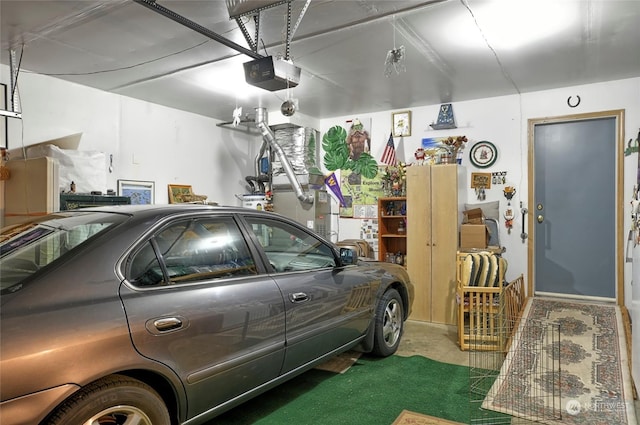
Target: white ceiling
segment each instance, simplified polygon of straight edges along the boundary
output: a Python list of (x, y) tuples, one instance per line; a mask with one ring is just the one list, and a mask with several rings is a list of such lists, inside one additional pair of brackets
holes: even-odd
[[(53, 76), (100, 89), (228, 121), (237, 105), (250, 112), (258, 105), (275, 110), (289, 97), (298, 100), (299, 112), (312, 117), (321, 118), (467, 100), (640, 76), (640, 0), (429, 0), (422, 1), (312, 0), (302, 15), (306, 0), (292, 0), (292, 28), (300, 21), (291, 43), (290, 59), (303, 70), (299, 87), (273, 92), (255, 88), (251, 98), (241, 96), (244, 77), (242, 63), (253, 59), (131, 0), (30, 1), (2, 0), (0, 4), (1, 62), (8, 66), (12, 49), (21, 73), (32, 72)], [(236, 22), (230, 19), (225, 1), (156, 0), (158, 4), (191, 21), (250, 50)], [(285, 55), (286, 4), (262, 11), (259, 55)], [(406, 49), (405, 71), (385, 77), (385, 59), (389, 50), (402, 46)], [(233, 75), (219, 76), (222, 68), (230, 68)], [(246, 28), (253, 34), (253, 20), (247, 20)], [(247, 0), (226, 0), (233, 3), (243, 3)]]

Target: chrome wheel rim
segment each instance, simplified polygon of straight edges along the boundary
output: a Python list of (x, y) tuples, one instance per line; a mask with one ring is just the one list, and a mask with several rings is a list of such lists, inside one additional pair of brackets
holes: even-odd
[(120, 405), (105, 409), (93, 416), (89, 420), (85, 421), (83, 425), (153, 425), (147, 414), (137, 407), (131, 406)]
[(385, 309), (383, 325), (383, 338), (387, 347), (393, 347), (397, 342), (400, 337), (401, 327), (402, 326), (401, 309), (399, 302), (393, 298), (387, 305)]

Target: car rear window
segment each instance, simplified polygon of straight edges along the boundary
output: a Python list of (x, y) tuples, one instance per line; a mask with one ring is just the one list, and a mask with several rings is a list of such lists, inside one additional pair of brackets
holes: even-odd
[(2, 261), (2, 268), (0, 276), (0, 289), (4, 292), (11, 292), (20, 289), (19, 283), (45, 267), (55, 262), (64, 255), (82, 245), (96, 236), (126, 219), (126, 216), (112, 214), (71, 212), (53, 214), (29, 223), (2, 229), (0, 236), (0, 257)]

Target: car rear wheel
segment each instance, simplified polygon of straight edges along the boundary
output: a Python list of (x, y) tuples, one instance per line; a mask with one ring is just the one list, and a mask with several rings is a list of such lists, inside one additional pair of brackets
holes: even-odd
[(402, 300), (398, 292), (394, 289), (389, 289), (383, 295), (381, 300), (376, 309), (374, 344), (372, 352), (373, 354), (384, 357), (389, 356), (396, 352), (399, 345), (403, 329), (404, 321), (404, 310)]
[(122, 425), (126, 424), (145, 425), (170, 425), (169, 413), (162, 399), (157, 392), (143, 382), (125, 376), (115, 375), (93, 383), (79, 391), (76, 395), (67, 401), (46, 421), (46, 425), (78, 424), (85, 425)]

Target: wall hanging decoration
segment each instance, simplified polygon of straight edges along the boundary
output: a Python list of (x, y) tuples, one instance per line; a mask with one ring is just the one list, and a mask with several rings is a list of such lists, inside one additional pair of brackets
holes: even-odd
[(152, 181), (126, 180), (119, 179), (117, 182), (118, 186), (118, 196), (129, 196), (132, 205), (141, 204), (155, 204), (155, 183)]
[(343, 195), (337, 178), (335, 172), (331, 172), (324, 180), (324, 182), (331, 191), (334, 194), (340, 205), (340, 207), (347, 207), (346, 201)]
[(574, 108), (578, 106), (580, 104), (581, 100), (580, 96), (578, 95), (576, 96), (577, 100), (573, 101), (572, 102), (572, 97), (574, 96), (569, 96), (567, 100), (567, 103), (569, 107)]
[(337, 125), (332, 127), (323, 135), (322, 142), (322, 146), (325, 152), (323, 163), (326, 168), (330, 171), (343, 170), (351, 171), (366, 178), (372, 179), (376, 177), (378, 170), (378, 165), (375, 159), (370, 155), (370, 135), (361, 121), (357, 119), (346, 122), (351, 125), (348, 133), (342, 126)]
[(485, 190), (491, 188), (491, 173), (471, 173), (471, 188), (475, 189), (477, 200), (482, 201), (486, 200), (486, 194)]
[(512, 207), (511, 206), (511, 201), (516, 193), (516, 188), (512, 186), (507, 186), (503, 189), (503, 193), (507, 201), (507, 207), (504, 214), (505, 221), (505, 225), (509, 235), (513, 226), (513, 222), (515, 215)]
[(411, 136), (411, 111), (403, 111), (399, 112), (392, 113), (392, 129), (394, 137), (400, 137)]
[(494, 144), (488, 141), (478, 141), (470, 150), (470, 160), (473, 165), (478, 168), (487, 168), (491, 166), (496, 162), (498, 153), (496, 148)]
[(191, 185), (186, 185), (168, 184), (168, 196), (170, 204), (179, 203), (204, 203), (208, 197), (205, 195), (198, 195), (193, 193)]
[(495, 184), (505, 184), (506, 182), (506, 177), (507, 173), (506, 171), (502, 171), (500, 172), (492, 172), (492, 183)]
[(456, 128), (455, 120), (453, 110), (452, 104), (441, 104), (439, 112), (437, 122), (429, 125), (435, 130), (448, 129)]
[(634, 143), (633, 139), (629, 139), (628, 144), (627, 142), (627, 147), (624, 152), (624, 156), (628, 156), (632, 154), (632, 153), (639, 152), (640, 140), (640, 132), (639, 130), (638, 136), (635, 140), (635, 142)]

